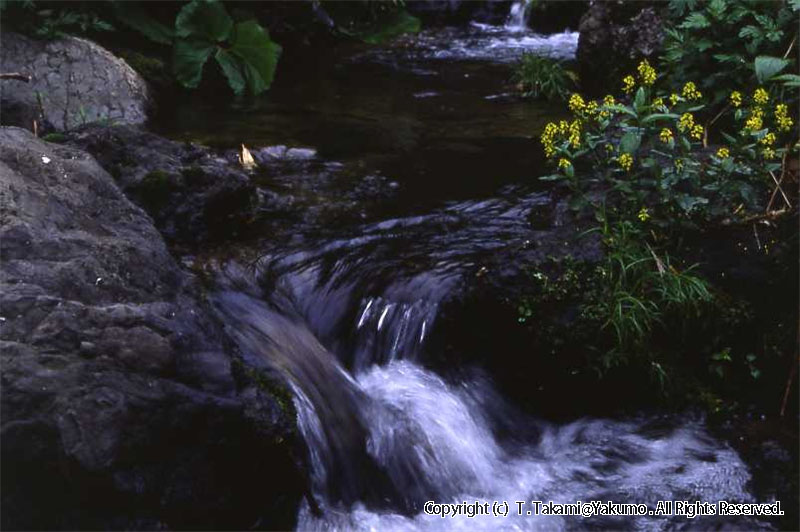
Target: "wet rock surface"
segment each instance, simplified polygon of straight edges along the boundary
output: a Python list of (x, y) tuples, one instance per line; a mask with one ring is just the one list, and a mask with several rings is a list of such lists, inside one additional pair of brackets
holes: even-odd
[(198, 281), (177, 266), (147, 214), (131, 203), (92, 157), (77, 149), (43, 142), (20, 128), (1, 128), (0, 133), (0, 238), (2, 242), (2, 322), (2, 526), (6, 529), (72, 529), (115, 528), (138, 529), (291, 527), (303, 484), (296, 460), (294, 412), (281, 386), (261, 369), (247, 367), (204, 302)]
[(158, 229), (171, 241), (194, 243), (223, 236), (235, 236), (238, 230), (255, 212), (257, 205), (256, 190), (249, 175), (236, 163), (234, 154), (226, 158), (205, 147), (189, 143), (174, 142), (135, 126), (122, 126), (110, 127), (95, 125), (79, 129), (70, 135), (68, 143), (90, 152), (115, 179), (125, 193), (152, 216)]
[(146, 119), (151, 100), (146, 82), (126, 63), (95, 43), (81, 38), (69, 37), (52, 41), (40, 41), (10, 32), (3, 32), (0, 44), (3, 53), (0, 57), (0, 72), (17, 72), (31, 76), (31, 83), (9, 80), (0, 80), (0, 99), (3, 109), (2, 124), (31, 128), (34, 118), (41, 129), (68, 130), (84, 124), (100, 121), (116, 123), (143, 123)]

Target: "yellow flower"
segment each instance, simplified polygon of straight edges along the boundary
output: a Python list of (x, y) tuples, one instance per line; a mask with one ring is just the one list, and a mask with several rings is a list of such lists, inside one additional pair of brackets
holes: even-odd
[(677, 104), (680, 99), (679, 95), (675, 93), (672, 93), (669, 98), (671, 103), (671, 105), (673, 105)]
[(586, 102), (585, 111), (586, 115), (590, 117), (594, 116), (597, 112), (598, 108), (598, 104), (596, 101), (592, 100), (587, 103)]
[(663, 128), (660, 133), (659, 135), (660, 139), (663, 143), (669, 143), (672, 139), (673, 141), (673, 134), (671, 130), (667, 128)]
[(763, 125), (763, 111), (759, 108), (755, 108), (751, 110), (751, 114), (745, 123), (744, 130), (756, 131), (761, 129)]
[(641, 61), (637, 68), (638, 73), (641, 80), (644, 85), (651, 85), (655, 82), (657, 75), (656, 71), (649, 63), (646, 59)]
[(581, 124), (580, 120), (574, 120), (569, 127), (569, 140), (570, 144), (573, 148), (577, 148), (580, 146), (581, 132)]
[(770, 132), (760, 139), (759, 142), (760, 143), (766, 146), (770, 146), (774, 144), (776, 140), (776, 137), (774, 133)]
[(561, 158), (558, 163), (558, 168), (562, 169), (566, 169), (572, 166), (571, 162), (567, 159), (565, 158)]
[(699, 140), (702, 138), (704, 130), (703, 126), (697, 124), (692, 127), (691, 133), (691, 137), (697, 140)]
[(630, 94), (634, 90), (635, 86), (635, 80), (633, 76), (628, 75), (623, 78), (623, 90), (626, 94)]
[(541, 138), (541, 142), (544, 148), (545, 154), (547, 158), (551, 158), (555, 153), (555, 144), (556, 136), (558, 133), (558, 126), (554, 123), (548, 123), (545, 128)]
[(774, 158), (776, 154), (775, 150), (770, 147), (767, 147), (762, 150), (762, 156), (766, 159), (770, 159)]
[(681, 131), (691, 131), (695, 124), (693, 115), (690, 113), (684, 113), (680, 118), (677, 128)]
[(702, 97), (702, 93), (698, 90), (693, 82), (687, 82), (684, 86), (681, 93), (684, 98), (688, 100), (694, 100), (698, 99)]
[(788, 115), (788, 108), (786, 104), (778, 104), (775, 109), (774, 114), (777, 124), (777, 129), (782, 132), (786, 132), (790, 130), (794, 122)]
[(730, 101), (733, 106), (737, 108), (741, 106), (742, 102), (742, 96), (740, 92), (738, 91), (733, 91), (730, 95)]
[(567, 133), (569, 126), (568, 122), (564, 120), (560, 120), (558, 128), (558, 132), (563, 135)]
[(716, 156), (721, 159), (729, 158), (730, 154), (729, 149), (726, 147), (721, 147), (716, 151)]
[(630, 154), (624, 153), (618, 157), (618, 162), (621, 168), (622, 168), (626, 171), (630, 171), (633, 163), (633, 159)]
[(767, 103), (769, 99), (769, 95), (766, 90), (762, 88), (757, 88), (753, 95), (753, 99), (757, 105), (763, 105)]
[(665, 107), (664, 104), (663, 98), (659, 97), (657, 98), (655, 98), (653, 102), (653, 106), (659, 108)]
[(643, 207), (642, 206), (637, 216), (641, 222), (642, 221), (643, 222), (647, 221), (650, 217), (649, 213), (647, 208)]
[(603, 100), (603, 104), (607, 106), (613, 105), (616, 103), (614, 98), (613, 95), (606, 95)]
[(585, 106), (584, 100), (580, 94), (574, 93), (570, 97), (568, 106), (571, 111), (575, 113), (579, 112), (583, 110)]
[(675, 167), (678, 172), (682, 171), (684, 167), (684, 163), (683, 163), (682, 159), (675, 159), (674, 164)]

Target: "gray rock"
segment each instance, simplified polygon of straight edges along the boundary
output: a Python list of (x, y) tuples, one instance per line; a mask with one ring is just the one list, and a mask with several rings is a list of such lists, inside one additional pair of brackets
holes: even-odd
[(592, 94), (617, 93), (621, 88), (621, 80), (623, 75), (632, 71), (640, 59), (653, 56), (659, 49), (664, 36), (663, 21), (655, 7), (649, 6), (650, 2), (637, 2), (605, 1), (594, 2), (581, 19), (579, 27), (579, 41), (576, 53), (582, 88)]
[(295, 454), (295, 416), (290, 403), (275, 394), (282, 384), (257, 385), (199, 294), (198, 282), (178, 267), (148, 216), (124, 196), (113, 180), (85, 151), (44, 142), (19, 128), (0, 128), (0, 239), (3, 243), (0, 273), (0, 390), (2, 454), (2, 529), (189, 528), (244, 529), (253, 525), (290, 528), (303, 486)]
[(39, 119), (40, 127), (61, 130), (68, 130), (83, 124), (100, 121), (123, 123), (140, 123), (146, 120), (150, 98), (145, 81), (126, 63), (98, 45), (88, 40), (72, 37), (51, 41), (38, 41), (10, 32), (3, 32), (0, 38), (0, 72), (18, 72), (32, 76), (31, 83), (9, 80), (0, 80), (0, 103), (3, 113), (2, 123), (31, 129), (33, 118)]
[(233, 153), (226, 159), (207, 147), (168, 140), (136, 126), (125, 125), (115, 126), (92, 125), (80, 128), (69, 134), (69, 144), (88, 151), (113, 176), (126, 194), (152, 216), (159, 230), (172, 242), (194, 243), (216, 237), (230, 238), (253, 216), (258, 204), (255, 188), (249, 176), (236, 161), (236, 157)]

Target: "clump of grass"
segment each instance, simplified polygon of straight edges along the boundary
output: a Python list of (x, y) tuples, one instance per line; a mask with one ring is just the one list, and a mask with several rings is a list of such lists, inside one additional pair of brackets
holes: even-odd
[(540, 98), (551, 100), (565, 100), (577, 83), (577, 74), (565, 68), (563, 62), (546, 57), (539, 56), (531, 53), (524, 53), (513, 74), (513, 80), (520, 89), (525, 97)]

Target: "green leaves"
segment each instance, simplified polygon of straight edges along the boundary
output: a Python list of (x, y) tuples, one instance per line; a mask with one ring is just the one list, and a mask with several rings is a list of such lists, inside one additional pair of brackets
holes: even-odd
[[(239, 59), (238, 65), (246, 82), (248, 90), (254, 94), (258, 94), (269, 88), (273, 80), (278, 60), (282, 51), (281, 47), (270, 39), (267, 31), (254, 20), (250, 20), (236, 25), (229, 54)], [(237, 94), (243, 90), (230, 85)]]
[(760, 83), (763, 83), (771, 78), (780, 72), (790, 64), (790, 61), (776, 57), (762, 56), (757, 56), (754, 62), (754, 67), (756, 75)]
[(256, 95), (268, 89), (272, 82), (282, 48), (270, 39), (267, 31), (254, 20), (250, 20), (234, 24), (223, 5), (213, 0), (195, 0), (183, 7), (176, 18), (175, 31), (176, 39), (173, 52), (175, 76), (182, 85), (188, 88), (198, 87), (205, 63), (213, 55), (234, 93), (238, 95), (246, 91)]
[(203, 67), (209, 57), (214, 51), (217, 48), (212, 44), (205, 41), (194, 39), (176, 40), (173, 50), (173, 67), (174, 73), (177, 79), (184, 87), (191, 88), (196, 88), (199, 84), (202, 74)]
[(112, 4), (117, 18), (120, 22), (137, 31), (155, 43), (168, 45), (172, 44), (174, 36), (174, 31), (170, 28), (160, 23), (145, 12), (137, 2), (125, 1), (114, 1)]
[(629, 131), (621, 138), (619, 146), (621, 151), (624, 153), (633, 154), (639, 147), (641, 143), (641, 133), (638, 131)]
[(213, 0), (195, 0), (182, 8), (177, 16), (175, 24), (175, 32), (178, 37), (185, 38), (189, 37), (208, 40), (215, 43), (226, 40), (230, 34), (233, 22), (223, 5)]
[(379, 25), (358, 35), (363, 41), (372, 44), (379, 44), (400, 35), (407, 33), (416, 33), (420, 31), (421, 27), (421, 23), (419, 19), (411, 15), (406, 10), (399, 10), (389, 19), (383, 22)]

